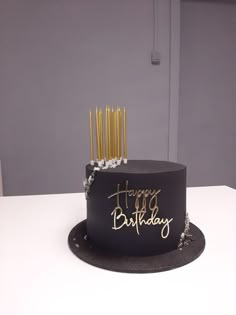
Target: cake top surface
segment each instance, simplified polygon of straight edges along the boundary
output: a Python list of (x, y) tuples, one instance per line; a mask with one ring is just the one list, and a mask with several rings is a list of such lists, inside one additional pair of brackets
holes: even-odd
[[(122, 164), (115, 168), (104, 169), (106, 170), (101, 169), (100, 172), (119, 173), (131, 173), (135, 174), (137, 173), (142, 174), (146, 174), (151, 173), (149, 174), (164, 172), (169, 172), (173, 171), (173, 172), (182, 170), (186, 168), (184, 165), (172, 162), (166, 161), (144, 160), (128, 160), (128, 164)], [(89, 165), (86, 166), (91, 170), (93, 170), (93, 166)]]

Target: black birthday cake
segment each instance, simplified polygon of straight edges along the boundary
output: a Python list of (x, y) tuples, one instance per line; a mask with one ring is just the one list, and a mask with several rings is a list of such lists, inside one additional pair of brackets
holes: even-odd
[[(128, 255), (133, 255), (140, 256), (161, 254), (176, 249), (178, 245), (185, 226), (186, 208), (186, 170), (185, 166), (179, 164), (163, 161), (139, 160), (130, 160), (127, 164), (123, 164), (118, 167), (102, 170), (98, 172), (89, 192), (87, 200), (87, 234), (89, 239), (97, 246), (107, 251)], [(86, 177), (88, 178), (93, 171), (93, 167), (89, 164), (86, 168)]]
[[(86, 178), (84, 182), (87, 210), (86, 219), (75, 226), (71, 231), (68, 239), (70, 248), (76, 256), (94, 266), (114, 271), (142, 273), (163, 271), (177, 268), (193, 261), (203, 252), (205, 245), (205, 238), (200, 229), (190, 222), (186, 209), (186, 167), (180, 164), (166, 161), (142, 160), (127, 160), (126, 127), (126, 113), (124, 108), (123, 118), (119, 107), (115, 110), (106, 107), (104, 112), (96, 109), (95, 121), (96, 141), (96, 161), (94, 161), (92, 112), (90, 110), (90, 163), (86, 167)], [(120, 151), (123, 146), (123, 157)]]

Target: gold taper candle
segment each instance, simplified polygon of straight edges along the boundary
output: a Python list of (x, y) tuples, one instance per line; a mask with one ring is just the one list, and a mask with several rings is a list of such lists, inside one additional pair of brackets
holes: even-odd
[(111, 161), (113, 157), (112, 146), (112, 109), (110, 109), (109, 114), (109, 123), (110, 137), (110, 141), (109, 146), (110, 144), (110, 157)]
[(127, 163), (127, 145), (126, 130), (126, 110), (124, 107), (123, 114), (123, 151), (124, 159), (124, 163)]
[(105, 110), (105, 158), (107, 162), (109, 159), (108, 141), (108, 110), (106, 105)]
[(101, 153), (100, 159), (103, 160), (104, 160), (104, 156), (103, 143), (103, 122), (102, 111), (100, 108), (99, 115), (99, 132), (100, 138), (99, 136), (100, 140), (99, 138), (100, 142), (100, 155)]
[(121, 149), (122, 150), (121, 146), (122, 142), (122, 115), (120, 107), (119, 108), (119, 130), (120, 134), (119, 139), (120, 140), (119, 143), (119, 159), (123, 158), (122, 157), (122, 153)]
[(117, 112), (118, 111), (114, 110), (114, 154), (116, 160), (117, 158)]
[(120, 158), (120, 117), (119, 108), (117, 108), (117, 157), (119, 161)]
[(111, 117), (110, 112), (110, 108), (108, 105), (108, 150), (109, 160), (111, 160)]
[(95, 116), (96, 120), (96, 143), (97, 147), (96, 145), (97, 151), (97, 160), (98, 160), (102, 159), (100, 157), (100, 148), (99, 133), (99, 122), (98, 113), (98, 109), (96, 108)]
[(112, 107), (111, 114), (111, 152), (112, 158), (113, 160), (115, 156), (114, 151), (114, 110)]
[(90, 164), (93, 165), (94, 165), (94, 155), (93, 140), (93, 132), (92, 117), (92, 112), (90, 109), (89, 116), (89, 120), (90, 136)]

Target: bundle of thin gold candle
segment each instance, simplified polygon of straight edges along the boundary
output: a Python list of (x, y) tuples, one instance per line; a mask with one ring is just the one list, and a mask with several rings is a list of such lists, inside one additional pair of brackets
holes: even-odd
[[(92, 166), (96, 162), (98, 166), (103, 168), (114, 167), (121, 164), (122, 160), (126, 165), (127, 161), (127, 150), (126, 127), (126, 109), (118, 107), (114, 109), (107, 105), (104, 109), (98, 109), (97, 107), (94, 113), (90, 110), (89, 115), (90, 141), (90, 163)], [(94, 135), (96, 144), (95, 149), (94, 148)]]

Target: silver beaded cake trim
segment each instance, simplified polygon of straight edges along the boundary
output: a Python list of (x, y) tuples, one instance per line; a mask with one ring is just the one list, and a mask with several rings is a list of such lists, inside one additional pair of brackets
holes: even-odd
[(90, 188), (95, 179), (96, 168), (95, 170), (95, 167), (94, 169), (90, 176), (83, 181), (83, 187), (84, 185), (86, 199), (88, 199), (88, 194), (90, 190)]
[(190, 244), (190, 243), (193, 239), (191, 234), (190, 233), (190, 221), (188, 213), (186, 213), (185, 222), (185, 226), (183, 234), (182, 232), (181, 235), (180, 240), (178, 246), (179, 249), (182, 250), (182, 247)]
[(92, 185), (95, 179), (96, 172), (101, 170), (102, 169), (115, 168), (121, 164), (121, 160), (118, 161), (118, 162), (114, 160), (110, 163), (101, 163), (101, 164), (94, 167), (93, 171), (90, 176), (83, 181), (83, 187), (84, 185), (86, 199), (88, 199), (89, 192)]

